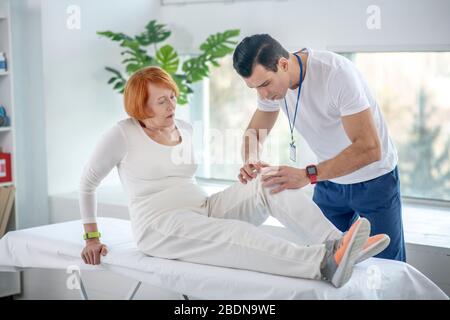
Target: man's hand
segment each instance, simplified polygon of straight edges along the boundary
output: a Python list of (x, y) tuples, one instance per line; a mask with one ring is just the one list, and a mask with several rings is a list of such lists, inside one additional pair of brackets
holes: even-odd
[(275, 186), (271, 191), (272, 194), (275, 194), (287, 189), (296, 189), (301, 188), (309, 184), (310, 181), (306, 174), (306, 170), (287, 166), (272, 166), (265, 168), (262, 172), (262, 177), (263, 187), (271, 187)]
[(261, 171), (261, 169), (265, 167), (269, 167), (269, 164), (260, 161), (256, 161), (254, 162), (249, 162), (244, 165), (240, 170), (238, 177), (241, 183), (246, 184), (246, 183), (254, 178), (256, 178), (257, 174)]

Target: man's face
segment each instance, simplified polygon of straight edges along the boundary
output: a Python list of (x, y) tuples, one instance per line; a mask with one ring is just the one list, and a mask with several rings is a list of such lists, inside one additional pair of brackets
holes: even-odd
[(289, 80), (289, 75), (287, 71), (287, 59), (281, 58), (278, 64), (278, 68), (277, 72), (275, 72), (268, 70), (260, 64), (256, 64), (254, 68), (251, 76), (247, 78), (243, 78), (249, 88), (255, 88), (260, 96), (264, 99), (272, 100), (281, 99), (285, 96), (290, 85)]

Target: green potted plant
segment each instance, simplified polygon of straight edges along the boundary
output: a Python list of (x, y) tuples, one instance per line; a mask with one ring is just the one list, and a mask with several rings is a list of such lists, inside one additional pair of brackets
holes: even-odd
[[(182, 63), (180, 63), (180, 57), (176, 51), (171, 45), (167, 44), (158, 46), (163, 42), (171, 35), (171, 31), (167, 30), (165, 24), (158, 24), (156, 20), (152, 20), (145, 26), (145, 31), (133, 37), (131, 37), (123, 33), (117, 33), (110, 31), (101, 31), (96, 33), (100, 35), (120, 43), (120, 47), (125, 48), (120, 54), (125, 57), (122, 63), (125, 67), (125, 71), (128, 76), (140, 69), (147, 66), (159, 66), (168, 72), (175, 80), (180, 90), (179, 104), (186, 104), (188, 101), (188, 95), (193, 92), (191, 84), (201, 80), (209, 75), (210, 66), (220, 67), (218, 60), (234, 51), (234, 46), (238, 43), (233, 39), (240, 34), (240, 30), (236, 29), (227, 30), (224, 32), (211, 35), (200, 46), (200, 54), (193, 57), (189, 57)], [(122, 94), (127, 80), (121, 72), (110, 67), (104, 68), (113, 74), (107, 83), (112, 85), (114, 90)], [(154, 50), (154, 56), (149, 54), (149, 48), (151, 45)]]

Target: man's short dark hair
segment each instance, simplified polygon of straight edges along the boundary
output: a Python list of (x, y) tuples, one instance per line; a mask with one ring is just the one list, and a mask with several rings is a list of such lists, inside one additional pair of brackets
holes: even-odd
[(267, 34), (257, 34), (245, 38), (239, 43), (234, 52), (233, 57), (233, 65), (238, 74), (245, 78), (252, 76), (253, 68), (256, 64), (260, 64), (268, 70), (275, 72), (278, 70), (277, 65), (280, 58), (283, 57), (288, 59), (289, 55), (288, 51), (282, 47), (280, 43)]

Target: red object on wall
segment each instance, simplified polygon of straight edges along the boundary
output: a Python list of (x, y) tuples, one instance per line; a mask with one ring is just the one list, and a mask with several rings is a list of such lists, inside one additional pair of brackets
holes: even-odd
[(9, 182), (13, 181), (12, 180), (11, 169), (11, 154), (9, 153), (0, 153), (0, 183)]

